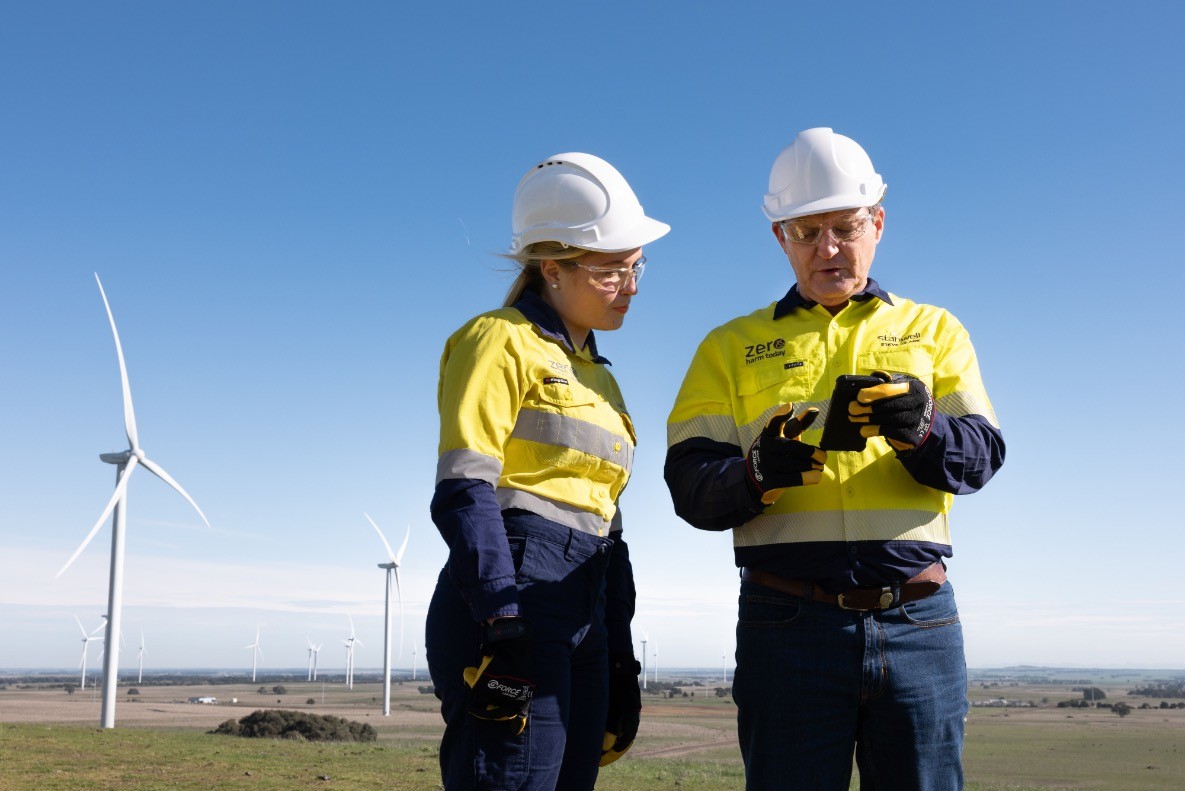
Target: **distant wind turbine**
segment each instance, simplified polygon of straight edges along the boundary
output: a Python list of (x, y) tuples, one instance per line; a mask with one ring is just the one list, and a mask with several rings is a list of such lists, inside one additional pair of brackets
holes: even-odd
[(354, 653), (356, 644), (364, 646), (364, 643), (356, 636), (352, 616), (348, 614), (350, 626), (350, 635), (344, 642), (346, 649), (347, 656), (346, 675), (346, 682), (349, 689), (353, 689), (354, 667)]
[(648, 640), (648, 635), (643, 629), (641, 638), (642, 652), (641, 662), (642, 668), (641, 677), (643, 690), (647, 689), (646, 651)]
[(410, 535), (410, 524), (398, 554), (393, 552), (391, 546), (374, 520), (367, 513), (363, 514), (378, 534), (389, 556), (389, 562), (377, 564), (379, 568), (386, 570), (384, 630), (383, 701), (383, 716), (390, 716), (391, 668), (391, 593), (393, 576), (399, 600), (400, 618), (400, 644), (399, 655), (401, 659), (404, 626), (402, 598), (398, 572)]
[(204, 514), (190, 495), (162, 468), (146, 456), (139, 442), (126, 366), (118, 333), (110, 306), (97, 274), (95, 274), (114, 338), (121, 375), (125, 427), (130, 449), (121, 452), (99, 454), (102, 461), (116, 466), (116, 484), (114, 492), (96, 523), (78, 548), (54, 578), (60, 577), (83, 551), (101, 528), (109, 515), (113, 515), (111, 562), (110, 566), (108, 616), (105, 641), (107, 649), (104, 658), (101, 728), (114, 728), (119, 645), (117, 640), (121, 628), (124, 552), (128, 482), (136, 465), (142, 465), (173, 488), (187, 500), (209, 528), (209, 523)]
[(252, 683), (256, 682), (257, 661), (263, 658), (262, 651), (260, 645), (260, 630), (258, 626), (254, 642), (244, 647), (252, 650)]
[(319, 653), (323, 644), (318, 644), (315, 646), (311, 646), (312, 656), (312, 680), (317, 681), (317, 669)]
[(411, 678), (413, 681), (416, 680), (416, 673), (417, 669), (416, 660), (416, 645), (414, 637), (412, 639), (412, 648), (411, 652), (412, 656), (412, 669)]
[(146, 652), (144, 636), (143, 630), (141, 630), (141, 640), (138, 655), (138, 663), (139, 667), (138, 672), (138, 679), (137, 684), (142, 683), (143, 662), (143, 658)]
[(657, 685), (658, 682), (658, 645), (657, 640), (654, 640), (653, 656), (654, 658), (654, 680)]
[(89, 633), (86, 631), (76, 614), (75, 619), (79, 627), (82, 637), (83, 648), (80, 662), (81, 672), (80, 689), (85, 691), (86, 685), (86, 677), (89, 648), (89, 642), (94, 641), (101, 641), (105, 638), (93, 636), (98, 632), (103, 629), (106, 624), (105, 622)]
[(311, 640), (312, 639), (306, 638), (308, 645), (308, 674), (307, 681), (313, 681), (313, 669), (314, 663), (315, 647)]

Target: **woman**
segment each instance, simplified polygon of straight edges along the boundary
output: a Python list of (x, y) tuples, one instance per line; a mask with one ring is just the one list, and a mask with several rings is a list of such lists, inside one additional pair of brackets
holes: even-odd
[(593, 155), (560, 154), (532, 168), (521, 180), (514, 200), (510, 254), (521, 270), (502, 308), (476, 317), (451, 336), (443, 353), (438, 397), (441, 420), (440, 453), (431, 515), (450, 549), (428, 612), (426, 642), (429, 667), (446, 725), (439, 755), (445, 789), (593, 789), (599, 767), (626, 751), (637, 732), (640, 698), (630, 625), (634, 610), (634, 585), (617, 502), (630, 474), (635, 438), (624, 401), (597, 348), (594, 331), (620, 328), (644, 268), (643, 246), (667, 234), (670, 226), (646, 217), (629, 185), (611, 165)]

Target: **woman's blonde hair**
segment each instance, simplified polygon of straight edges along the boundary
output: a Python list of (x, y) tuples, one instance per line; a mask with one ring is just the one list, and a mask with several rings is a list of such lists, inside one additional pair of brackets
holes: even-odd
[(519, 253), (511, 254), (502, 254), (502, 257), (515, 262), (519, 269), (517, 276), (511, 285), (504, 300), (503, 307), (510, 307), (519, 300), (526, 291), (541, 293), (545, 284), (541, 271), (541, 261), (546, 260), (554, 260), (566, 268), (573, 268), (577, 260), (591, 252), (582, 248), (574, 247), (559, 242), (543, 241), (530, 244)]

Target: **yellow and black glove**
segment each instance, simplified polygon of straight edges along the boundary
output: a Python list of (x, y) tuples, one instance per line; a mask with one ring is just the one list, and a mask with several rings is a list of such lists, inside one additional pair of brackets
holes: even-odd
[(639, 729), (641, 704), (639, 681), (642, 666), (631, 653), (611, 654), (609, 661), (609, 704), (602, 753), (599, 765), (603, 767), (617, 760), (631, 747)]
[(827, 453), (817, 447), (800, 442), (797, 438), (811, 425), (819, 414), (819, 410), (812, 407), (792, 417), (793, 404), (783, 404), (774, 412), (766, 426), (751, 445), (745, 458), (748, 487), (766, 505), (774, 503), (785, 488), (804, 485), (814, 485), (821, 481)]
[(533, 678), (530, 625), (526, 619), (516, 617), (496, 620), (493, 624), (482, 624), (482, 633), (479, 665), (465, 668), (463, 675), (466, 685), (470, 687), (468, 713), (478, 719), (508, 722), (516, 735), (523, 731), (527, 723), (529, 707), (536, 687)]
[(874, 371), (873, 376), (882, 379), (884, 383), (859, 390), (856, 399), (848, 404), (849, 421), (861, 424), (860, 433), (867, 438), (882, 436), (898, 451), (911, 450), (921, 445), (930, 434), (934, 418), (934, 398), (928, 387), (918, 378), (903, 374), (890, 374), (883, 371)]

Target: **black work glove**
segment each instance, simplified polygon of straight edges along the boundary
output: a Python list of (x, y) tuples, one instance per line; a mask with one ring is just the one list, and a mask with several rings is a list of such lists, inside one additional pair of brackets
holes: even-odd
[(919, 447), (930, 435), (934, 417), (934, 399), (928, 387), (918, 378), (903, 374), (890, 374), (883, 371), (874, 371), (872, 375), (884, 380), (884, 384), (863, 388), (857, 394), (857, 399), (848, 405), (849, 421), (868, 425), (861, 426), (860, 433), (865, 437), (884, 436), (897, 451), (905, 451)]
[(602, 753), (599, 765), (603, 767), (617, 760), (631, 747), (639, 729), (641, 704), (639, 681), (642, 666), (631, 653), (611, 654), (609, 661), (609, 704)]
[(785, 488), (820, 483), (827, 456), (826, 451), (798, 441), (797, 437), (814, 422), (819, 413), (819, 409), (809, 408), (796, 416), (792, 416), (793, 404), (783, 404), (773, 414), (768, 423), (750, 447), (746, 456), (747, 480), (751, 490), (766, 505), (774, 503)]
[(522, 618), (497, 619), (493, 624), (483, 624), (478, 666), (465, 668), (463, 675), (466, 685), (471, 688), (467, 712), (478, 719), (509, 722), (517, 736), (525, 727), (534, 690), (530, 627), (529, 622)]

